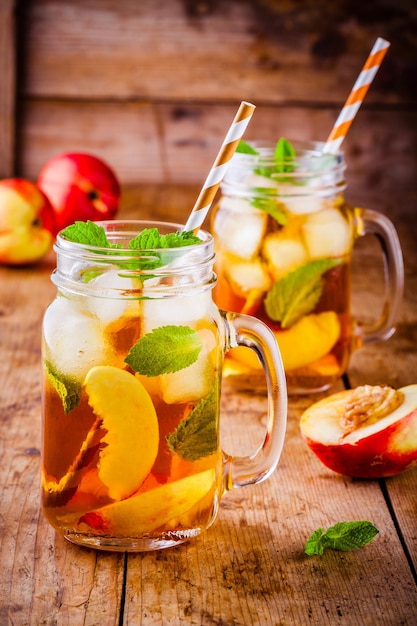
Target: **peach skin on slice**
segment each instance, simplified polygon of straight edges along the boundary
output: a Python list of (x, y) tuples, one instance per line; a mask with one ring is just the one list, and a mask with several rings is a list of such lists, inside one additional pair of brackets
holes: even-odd
[(157, 488), (129, 498), (123, 501), (110, 504), (86, 514), (80, 518), (79, 524), (85, 523), (97, 532), (127, 536), (135, 536), (152, 531), (167, 524), (170, 520), (180, 518), (210, 492), (215, 487), (215, 472), (213, 468), (191, 476), (186, 477), (174, 482), (165, 484)]
[(97, 366), (89, 370), (83, 384), (88, 396), (88, 401), (97, 417), (102, 419), (102, 427), (107, 431), (101, 440), (106, 446), (101, 450), (97, 466), (99, 478), (108, 489), (109, 495), (113, 500), (121, 500), (136, 491), (149, 473), (157, 457), (159, 442), (159, 432), (157, 416), (151, 397), (143, 385), (136, 377), (124, 370), (111, 366)]

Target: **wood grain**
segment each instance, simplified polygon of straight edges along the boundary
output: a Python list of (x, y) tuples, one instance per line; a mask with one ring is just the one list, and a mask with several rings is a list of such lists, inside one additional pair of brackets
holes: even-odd
[[(34, 626), (40, 624), (105, 624), (194, 624), (257, 625), (271, 624), (364, 625), (400, 624), (414, 626), (417, 599), (415, 568), (417, 562), (416, 509), (417, 469), (382, 482), (345, 479), (327, 470), (303, 444), (298, 425), (300, 414), (317, 396), (290, 397), (287, 435), (283, 454), (277, 470), (262, 484), (233, 491), (224, 496), (217, 521), (205, 534), (187, 544), (165, 551), (125, 556), (78, 548), (56, 535), (39, 512), (40, 391), (40, 328), (42, 315), (55, 290), (48, 276), (56, 263), (52, 252), (42, 263), (31, 268), (16, 269), (0, 267), (0, 378), (2, 385), (0, 396), (0, 500), (3, 506), (0, 521), (0, 622)], [(230, 454), (249, 454), (257, 448), (264, 426), (266, 395), (235, 389), (226, 379), (222, 394), (222, 447)], [(315, 528), (350, 519), (369, 519), (379, 528), (379, 535), (365, 548), (349, 553), (327, 552), (321, 557), (308, 557), (303, 553), (306, 539)], [(139, 204), (142, 218), (154, 216), (163, 219), (182, 214), (195, 196), (196, 187), (163, 186), (124, 189), (121, 217), (134, 218)], [(372, 363), (365, 355), (368, 347), (358, 351), (348, 374), (354, 384), (375, 381), (382, 363), (377, 356), (387, 348), (387, 360), (398, 364), (394, 379), (382, 368), (383, 375), (399, 384), (411, 383), (406, 364), (415, 365), (415, 346), (394, 340), (376, 345)], [(404, 315), (410, 331), (415, 332), (414, 284), (416, 271), (410, 264), (406, 273), (412, 284), (406, 292)], [(400, 224), (406, 258), (414, 264), (414, 243), (405, 223)], [(373, 249), (365, 247), (358, 262), (362, 267), (372, 265)], [(362, 272), (369, 277), (368, 292), (372, 297), (375, 282), (371, 273)]]
[(15, 109), (16, 73), (16, 53), (15, 30), (15, 20), (14, 15), (16, 0), (3, 0), (0, 4), (0, 178), (9, 177), (13, 175), (15, 159), (15, 125), (16, 113)]
[(18, 175), (34, 179), (47, 159), (62, 150), (78, 150), (96, 153), (113, 165), (123, 184), (162, 182), (202, 184), (241, 100), (251, 100), (258, 106), (246, 136), (273, 141), (282, 136), (325, 141), (376, 37), (385, 35), (393, 44), (354, 123), (346, 143), (352, 182), (355, 172), (367, 172), (366, 185), (386, 185), (393, 181), (415, 187), (416, 97), (410, 77), (415, 73), (414, 15), (410, 0), (404, 0), (403, 12), (378, 1), (366, 19), (355, 2), (348, 10), (340, 3), (258, 0), (203, 3), (191, 0), (165, 2), (122, 0), (116, 3), (106, 0), (29, 0), (20, 6), (18, 48), (21, 61), (18, 79), (19, 118), (16, 155)]
[[(339, 46), (319, 46), (325, 25), (316, 11), (314, 16), (308, 3), (288, 2), (284, 8), (280, 2), (183, 2), (179, 0), (165, 2), (125, 0), (115, 3), (108, 0), (65, 0), (57, 3), (52, 0), (30, 0), (22, 6), (25, 37), (21, 44), (25, 61), (25, 78), (21, 93), (38, 97), (122, 99), (133, 98), (180, 101), (192, 99), (202, 101), (262, 98), (263, 103), (304, 102), (331, 102), (340, 104), (344, 101), (376, 38), (389, 31), (389, 23), (382, 24), (380, 20), (364, 22), (356, 29), (349, 27), (349, 13), (334, 16)], [(402, 45), (397, 47), (397, 74), (385, 69), (369, 99), (374, 102), (383, 92), (385, 101), (397, 102), (403, 97), (405, 86), (400, 83), (400, 60), (404, 65), (408, 57), (404, 39)], [(402, 34), (413, 27), (404, 16)], [(395, 42), (401, 43), (400, 33), (391, 32)], [(207, 10), (197, 14), (198, 5)], [(76, 28), (81, 23), (86, 28)]]
[[(0, 177), (19, 175), (35, 180), (45, 160), (63, 150), (89, 151), (107, 160), (122, 181), (121, 217), (185, 222), (241, 99), (258, 105), (245, 138), (274, 141), (280, 136), (324, 141), (377, 35), (387, 38), (393, 44), (344, 144), (348, 166), (346, 196), (352, 205), (374, 208), (390, 216), (398, 230), (405, 261), (405, 295), (397, 330), (389, 340), (362, 347), (352, 357), (348, 373), (350, 385), (388, 383), (396, 387), (417, 382), (417, 233), (415, 211), (417, 194), (416, 23), (414, 0), (375, 0), (370, 11), (362, 2), (337, 3), (305, 0), (247, 0), (243, 1), (157, 0), (1, 0), (0, 11)], [(49, 277), (56, 263), (53, 252), (37, 266), (15, 269), (0, 266), (0, 623), (20, 626), (57, 625), (231, 625), (414, 626), (417, 607), (417, 469), (383, 481), (358, 481), (337, 476), (322, 466), (301, 441), (298, 423), (302, 411), (319, 396), (290, 397), (286, 443), (278, 469), (263, 484), (233, 491), (224, 496), (217, 521), (204, 535), (175, 549), (138, 555), (113, 554), (78, 548), (55, 534), (39, 511), (40, 411), (40, 331), (43, 312), (56, 293)], [(225, 381), (222, 398), (222, 440), (225, 451), (245, 455), (256, 449), (262, 433), (266, 399), (262, 393), (237, 390)], [(327, 552), (320, 558), (306, 556), (302, 550), (310, 531), (343, 520), (367, 518), (374, 522), (381, 532), (366, 548), (349, 553)], [(381, 302), (379, 249), (374, 240), (358, 241), (354, 266), (354, 305), (359, 315), (372, 316)]]

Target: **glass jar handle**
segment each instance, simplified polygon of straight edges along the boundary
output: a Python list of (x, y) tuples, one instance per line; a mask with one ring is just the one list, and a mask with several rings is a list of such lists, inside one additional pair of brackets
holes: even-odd
[(388, 217), (381, 213), (369, 209), (355, 208), (357, 220), (357, 236), (363, 236), (367, 234), (376, 236), (381, 248), (384, 266), (385, 293), (380, 317), (372, 324), (359, 324), (360, 341), (364, 344), (387, 339), (394, 333), (396, 324), (398, 320), (402, 301), (404, 286), (404, 270), (403, 259), (400, 242), (394, 225)]
[(221, 312), (225, 326), (226, 334), (226, 350), (240, 346), (248, 347), (255, 351), (260, 360), (266, 377), (268, 406), (267, 413), (267, 423), (263, 441), (256, 453), (251, 456), (231, 456), (225, 453), (224, 474), (224, 486), (225, 490), (257, 483), (265, 479), (273, 472), (277, 465), (284, 445), (287, 417), (287, 391), (285, 375), (281, 357), (276, 340), (271, 330), (261, 321), (249, 315), (226, 312)]

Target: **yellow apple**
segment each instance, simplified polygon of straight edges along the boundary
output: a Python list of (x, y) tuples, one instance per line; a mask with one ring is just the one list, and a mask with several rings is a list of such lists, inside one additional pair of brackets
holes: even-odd
[(0, 264), (14, 266), (31, 264), (36, 262), (45, 256), (52, 246), (56, 229), (53, 209), (46, 195), (32, 182), (21, 178), (0, 179)]

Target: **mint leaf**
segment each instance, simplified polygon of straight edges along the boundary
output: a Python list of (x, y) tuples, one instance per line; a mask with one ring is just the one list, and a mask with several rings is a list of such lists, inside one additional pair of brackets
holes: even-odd
[(73, 377), (64, 375), (58, 372), (54, 366), (49, 361), (45, 361), (45, 366), (48, 379), (51, 385), (57, 392), (62, 402), (65, 414), (67, 414), (79, 404), (81, 399), (82, 385)]
[(188, 326), (180, 326), (168, 325), (155, 329), (138, 340), (124, 360), (135, 372), (151, 377), (178, 371), (187, 367), (196, 361), (202, 348), (201, 338), (197, 332)]
[(305, 553), (308, 555), (322, 554), (325, 548), (328, 548), (343, 551), (351, 551), (362, 547), (369, 543), (380, 531), (371, 522), (364, 520), (359, 521), (341, 522), (331, 526), (325, 533), (322, 527), (313, 532), (308, 539), (305, 546)]
[[(287, 214), (282, 203), (273, 198), (264, 198), (256, 197), (251, 200), (251, 205), (256, 208), (269, 214), (278, 224), (282, 225), (286, 225), (288, 219)], [(264, 193), (264, 189), (259, 193)]]
[(150, 229), (145, 229), (129, 242), (129, 248), (137, 250), (146, 250), (144, 251), (167, 248), (177, 248), (192, 245), (197, 243), (201, 243), (201, 239), (194, 235), (192, 231), (178, 231), (174, 233), (169, 233), (164, 235), (160, 234), (157, 228), (148, 228)]
[(280, 138), (276, 146), (274, 153), (274, 159), (277, 163), (276, 172), (281, 173), (291, 173), (294, 169), (294, 161), (296, 153), (292, 145), (289, 141), (284, 138)]
[(75, 223), (65, 228), (61, 234), (67, 239), (73, 242), (105, 248), (115, 247), (109, 241), (103, 227), (91, 221), (81, 222), (83, 221), (76, 221)]
[(216, 452), (218, 445), (218, 432), (217, 425), (218, 403), (218, 386), (216, 383), (208, 396), (200, 401), (188, 417), (181, 421), (175, 430), (166, 437), (169, 449), (173, 452), (177, 453), (183, 460), (194, 461), (212, 454)]
[(274, 284), (267, 294), (264, 301), (266, 313), (274, 321), (280, 322), (282, 328), (289, 328), (303, 316), (313, 311), (321, 296), (323, 284), (322, 277), (325, 272), (342, 262), (337, 259), (319, 259), (310, 262), (289, 273)]
[(156, 250), (183, 247), (199, 243), (201, 243), (201, 239), (194, 235), (193, 231), (178, 231), (174, 233), (160, 234), (157, 228), (145, 229), (129, 242), (129, 249), (137, 251), (143, 251), (143, 255), (131, 263), (134, 269), (155, 269), (168, 263), (169, 261), (163, 253), (154, 252)]
[(311, 534), (306, 543), (305, 548), (305, 554), (312, 555), (321, 554), (324, 552), (324, 548), (322, 539), (324, 532), (324, 528), (318, 528)]
[(254, 155), (258, 155), (258, 152), (251, 146), (246, 142), (243, 140), (241, 140), (238, 145), (236, 151), (237, 153), (241, 153)]

